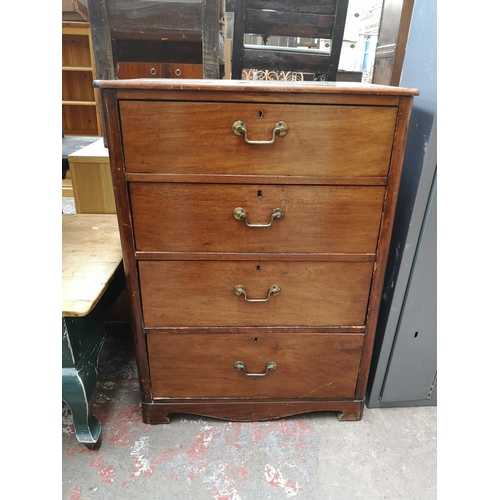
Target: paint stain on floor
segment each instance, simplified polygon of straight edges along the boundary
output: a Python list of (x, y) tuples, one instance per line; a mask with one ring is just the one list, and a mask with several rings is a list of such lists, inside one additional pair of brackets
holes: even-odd
[[(92, 483), (112, 487), (120, 499), (119, 490), (132, 488), (140, 490), (142, 482), (150, 482), (158, 475), (162, 483), (174, 482), (186, 487), (205, 490), (214, 500), (244, 500), (241, 491), (247, 489), (244, 484), (265, 481), (271, 489), (281, 489), (284, 498), (297, 497), (310, 483), (317, 464), (313, 443), (314, 435), (305, 420), (295, 420), (246, 423), (219, 422), (179, 416), (168, 424), (157, 426), (150, 426), (142, 423), (139, 408), (124, 402), (114, 403), (119, 409), (108, 415), (109, 420), (102, 420), (102, 440), (94, 450), (89, 450), (79, 443), (74, 443), (65, 454), (64, 460), (88, 455), (88, 470), (83, 472), (82, 477), (92, 478)], [(76, 487), (71, 490), (70, 500), (82, 498), (78, 496), (80, 490)], [(72, 434), (65, 431), (65, 437), (70, 438)], [(88, 492), (86, 498), (94, 498)]]

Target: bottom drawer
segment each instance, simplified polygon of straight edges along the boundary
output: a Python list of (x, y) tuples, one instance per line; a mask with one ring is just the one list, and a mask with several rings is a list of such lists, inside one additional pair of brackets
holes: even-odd
[[(344, 400), (354, 398), (364, 334), (293, 333), (231, 334), (173, 334), (149, 333), (147, 339), (153, 399), (178, 398), (289, 398)], [(234, 368), (237, 361), (245, 364), (245, 370)], [(270, 368), (264, 376), (266, 365)], [(275, 362), (275, 368), (268, 365)]]

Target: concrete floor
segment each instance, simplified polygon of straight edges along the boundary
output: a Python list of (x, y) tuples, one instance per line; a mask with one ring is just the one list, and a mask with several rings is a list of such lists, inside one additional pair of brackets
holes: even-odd
[(108, 499), (131, 500), (253, 500), (299, 498), (310, 500), (402, 499), (407, 500), (429, 500), (437, 498), (437, 407), (366, 409), (362, 420), (358, 422), (339, 422), (334, 413), (316, 413), (267, 422), (238, 423), (187, 415), (173, 415), (169, 425), (145, 425), (141, 419), (140, 399), (132, 336), (127, 324), (110, 326), (99, 360), (99, 379), (94, 405), (94, 414), (102, 424), (101, 439), (92, 451), (76, 441), (70, 409), (63, 402), (62, 413), (62, 500)]

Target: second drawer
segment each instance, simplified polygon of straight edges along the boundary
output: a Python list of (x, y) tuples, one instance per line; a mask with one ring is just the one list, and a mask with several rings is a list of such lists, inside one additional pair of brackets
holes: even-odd
[[(226, 252), (375, 253), (386, 186), (302, 186), (266, 185), (147, 183), (130, 183), (130, 189), (136, 250), (146, 252)], [(271, 215), (280, 209), (278, 217)]]

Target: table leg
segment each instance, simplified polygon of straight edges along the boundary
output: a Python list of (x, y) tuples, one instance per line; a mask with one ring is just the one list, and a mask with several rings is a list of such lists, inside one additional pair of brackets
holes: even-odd
[[(101, 426), (98, 420), (92, 413), (92, 409), (97, 380), (97, 366), (98, 356), (105, 337), (103, 328), (99, 330), (92, 343), (81, 358), (73, 367), (62, 367), (62, 399), (71, 407), (76, 436), (79, 442), (84, 444), (92, 450), (100, 435)], [(63, 353), (73, 356), (74, 352), (68, 332), (68, 325), (63, 317)]]

